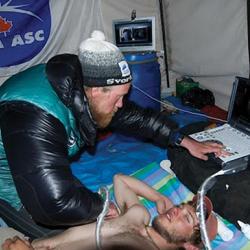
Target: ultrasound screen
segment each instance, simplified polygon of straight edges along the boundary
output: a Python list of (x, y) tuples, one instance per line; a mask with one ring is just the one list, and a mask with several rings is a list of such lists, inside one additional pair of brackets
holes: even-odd
[(248, 79), (243, 78), (239, 78), (236, 91), (235, 94), (234, 103), (232, 111), (231, 118), (234, 122), (234, 123), (238, 123), (242, 125), (250, 127), (250, 80)]

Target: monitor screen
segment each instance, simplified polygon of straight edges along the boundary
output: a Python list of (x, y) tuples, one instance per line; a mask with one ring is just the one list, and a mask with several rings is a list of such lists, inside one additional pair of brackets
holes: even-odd
[(250, 131), (250, 79), (243, 78), (239, 77), (237, 77), (233, 88), (231, 100), (229, 106), (231, 106), (229, 109), (230, 120), (237, 128), (238, 126), (241, 128), (245, 129), (245, 128)]
[(134, 20), (113, 20), (113, 33), (114, 41), (117, 47), (118, 47), (123, 51), (151, 51), (155, 50), (155, 17), (147, 17), (143, 18), (139, 18)]

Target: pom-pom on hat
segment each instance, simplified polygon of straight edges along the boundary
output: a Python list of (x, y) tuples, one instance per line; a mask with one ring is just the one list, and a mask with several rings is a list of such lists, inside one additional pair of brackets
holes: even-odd
[(118, 47), (111, 43), (106, 41), (103, 32), (96, 30), (92, 32), (91, 37), (85, 40), (80, 44), (78, 56), (82, 67), (83, 77), (83, 85), (91, 87), (111, 86), (125, 84), (131, 81), (132, 77), (127, 63)]

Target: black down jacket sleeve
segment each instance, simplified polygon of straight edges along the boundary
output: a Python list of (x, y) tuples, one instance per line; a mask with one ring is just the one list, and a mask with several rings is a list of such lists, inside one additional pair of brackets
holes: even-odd
[(128, 134), (137, 136), (146, 139), (150, 139), (157, 145), (165, 148), (169, 145), (174, 145), (176, 138), (179, 134), (177, 124), (173, 121), (169, 119), (168, 115), (158, 112), (152, 109), (146, 109), (139, 106), (133, 102), (126, 99), (125, 98), (123, 107), (115, 114), (110, 125), (111, 128), (117, 131)]
[(1, 124), (2, 137), (7, 157), (16, 187), (21, 200), (23, 204), (35, 221), (46, 225), (59, 226), (61, 225), (66, 226), (87, 223), (94, 220), (102, 210), (103, 202), (99, 194), (91, 192), (74, 177), (71, 172), (67, 151), (67, 137), (66, 132), (61, 122), (52, 116), (40, 109), (30, 104), (20, 103), (17, 105), (8, 104), (7, 110), (3, 114)]

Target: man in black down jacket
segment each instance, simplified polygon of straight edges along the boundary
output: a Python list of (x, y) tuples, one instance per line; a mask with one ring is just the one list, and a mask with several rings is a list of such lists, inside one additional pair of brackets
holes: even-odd
[[(136, 135), (140, 130), (140, 135), (155, 142), (164, 147), (171, 145), (180, 145), (186, 148), (193, 156), (206, 160), (206, 153), (214, 152), (217, 154), (221, 154), (221, 146), (201, 144), (181, 135), (174, 124), (164, 115), (149, 109), (144, 109), (124, 99), (130, 88), (132, 79), (128, 65), (118, 48), (105, 40), (103, 33), (95, 31), (90, 39), (83, 41), (79, 49), (79, 55), (65, 54), (52, 57), (46, 65), (39, 65), (13, 76), (2, 85), (0, 89), (1, 141), (0, 146), (1, 159), (0, 180), (1, 216), (13, 226), (32, 237), (40, 237), (46, 234), (41, 227), (37, 230), (27, 225), (31, 216), (33, 220), (40, 224), (54, 227), (78, 225), (90, 222), (96, 219), (103, 207), (103, 201), (100, 195), (92, 192), (79, 182), (72, 174), (70, 168), (70, 158), (82, 148), (88, 146), (93, 146), (96, 141), (96, 129), (109, 128)], [(12, 209), (9, 204), (22, 214), (14, 219), (7, 215)]]

